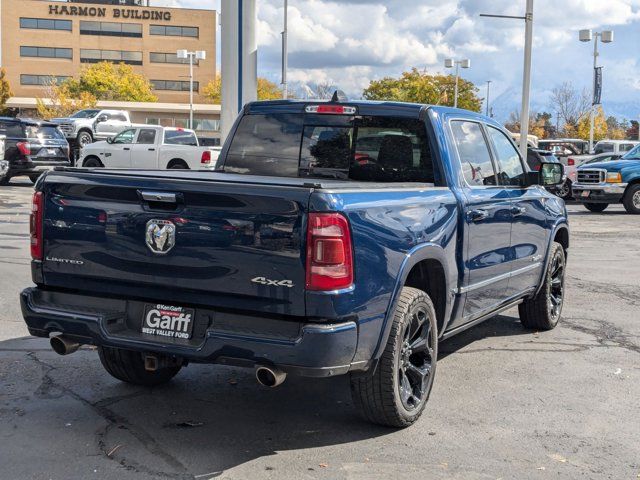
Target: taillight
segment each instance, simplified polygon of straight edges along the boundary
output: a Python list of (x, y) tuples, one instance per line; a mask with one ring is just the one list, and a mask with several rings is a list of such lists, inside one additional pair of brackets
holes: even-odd
[(25, 156), (29, 156), (31, 153), (31, 147), (29, 143), (27, 142), (18, 142), (16, 145), (20, 153)]
[(307, 234), (306, 285), (306, 289), (314, 291), (331, 291), (350, 287), (353, 283), (353, 254), (351, 238), (348, 221), (342, 215), (335, 213), (310, 213)]
[(343, 115), (356, 115), (356, 108), (347, 106), (326, 104), (328, 105), (319, 105), (307, 106), (305, 110), (307, 114), (308, 113), (326, 114)]
[(202, 154), (201, 160), (201, 164), (210, 164), (212, 159), (211, 152), (209, 151), (204, 151)]
[(575, 160), (573, 158), (569, 158), (567, 162), (567, 165), (570, 166), (575, 166)]
[(43, 221), (44, 199), (43, 192), (35, 192), (32, 201), (32, 209), (30, 219), (30, 230), (31, 252), (31, 256), (33, 260), (42, 260), (44, 252), (43, 245)]

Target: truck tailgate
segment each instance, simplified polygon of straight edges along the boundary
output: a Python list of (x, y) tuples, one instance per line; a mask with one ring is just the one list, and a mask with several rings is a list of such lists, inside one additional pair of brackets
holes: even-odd
[(141, 296), (170, 304), (181, 299), (196, 299), (198, 304), (296, 316), (305, 315), (305, 282), (304, 253), (305, 217), (311, 192), (309, 187), (242, 182), (218, 179), (211, 181), (196, 173), (192, 179), (183, 175), (175, 178), (113, 174), (55, 172), (49, 175), (44, 184), (45, 203), (43, 279), (46, 286), (117, 295)]

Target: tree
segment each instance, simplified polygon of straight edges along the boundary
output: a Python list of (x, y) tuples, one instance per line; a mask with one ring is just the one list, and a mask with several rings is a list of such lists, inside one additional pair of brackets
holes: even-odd
[(580, 93), (576, 90), (571, 82), (564, 82), (562, 85), (553, 88), (550, 101), (554, 111), (558, 113), (564, 124), (565, 128), (565, 134), (569, 136), (575, 132), (580, 121), (589, 114), (591, 106), (591, 102), (589, 94), (585, 89)]
[[(555, 128), (550, 125), (551, 114), (545, 112), (543, 113), (539, 113), (531, 112), (529, 116), (529, 135), (533, 135), (541, 139), (547, 138), (549, 135), (550, 129)], [(521, 123), (520, 113), (516, 110), (511, 112), (508, 120), (505, 124), (506, 129), (513, 133), (521, 133), (520, 123)]]
[(257, 82), (257, 96), (258, 100), (268, 100), (283, 99), (283, 91), (276, 83), (272, 82), (267, 79), (258, 77)]
[[(401, 101), (425, 104), (453, 106), (454, 100), (455, 76), (438, 74), (433, 75), (421, 72), (414, 67), (410, 72), (404, 72), (399, 78), (387, 77), (380, 80), (373, 80), (363, 93), (363, 98), (370, 100), (384, 100)], [(477, 94), (479, 90), (474, 84), (463, 79), (459, 79), (458, 107), (479, 112), (483, 103)]]
[(630, 140), (639, 140), (640, 136), (639, 122), (635, 120), (631, 120), (630, 123), (631, 124), (626, 133), (626, 138)]
[(610, 116), (606, 119), (607, 129), (607, 138), (614, 140), (622, 140), (626, 138), (626, 131), (628, 127), (626, 124), (626, 120), (623, 120), (621, 123), (616, 117)]
[(222, 89), (222, 81), (220, 75), (216, 75), (216, 77), (207, 84), (204, 88), (202, 93), (210, 102), (217, 105), (221, 105)]
[(0, 68), (0, 115), (6, 115), (7, 113), (6, 103), (13, 95), (10, 84), (6, 77), (6, 72), (4, 68)]
[(145, 76), (135, 73), (132, 67), (123, 63), (117, 64), (109, 62), (101, 62), (82, 69), (78, 77), (70, 79), (64, 82), (71, 96), (78, 98), (84, 93), (92, 95), (99, 100), (140, 102), (155, 102), (158, 98), (152, 93), (153, 88), (152, 84)]
[[(281, 99), (283, 96), (283, 92), (278, 85), (264, 78), (259, 77), (257, 81), (257, 96), (258, 100), (270, 100)], [(222, 101), (222, 80), (220, 75), (217, 75), (215, 79), (210, 81), (204, 88), (202, 93), (206, 97), (208, 101), (214, 104), (220, 104)]]
[(53, 77), (45, 87), (44, 94), (44, 98), (36, 98), (38, 116), (45, 119), (67, 117), (79, 110), (91, 108), (95, 108), (97, 101), (96, 97), (87, 92), (82, 92), (78, 95), (72, 94), (67, 83), (63, 81), (62, 85), (58, 85)]
[[(604, 139), (607, 137), (608, 131), (606, 118), (602, 107), (598, 107), (595, 118), (594, 127), (594, 140), (599, 141)], [(579, 138), (586, 140), (590, 138), (590, 126), (591, 124), (590, 115), (584, 115), (578, 122), (576, 133)]]
[(316, 85), (315, 92), (315, 98), (322, 100), (327, 100), (331, 99), (334, 93), (337, 89), (332, 81), (326, 81), (325, 82), (321, 82)]

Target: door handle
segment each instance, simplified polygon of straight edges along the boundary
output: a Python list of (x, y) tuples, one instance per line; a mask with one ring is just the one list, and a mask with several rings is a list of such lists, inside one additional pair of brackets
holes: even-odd
[(487, 210), (479, 209), (480, 210), (475, 210), (470, 212), (469, 215), (469, 219), (473, 222), (479, 222), (488, 219), (490, 215), (488, 211)]
[(132, 150), (128, 147), (126, 147), (122, 150), (127, 151), (129, 151)]
[(157, 149), (153, 148), (149, 148), (148, 151), (154, 151)]
[(518, 216), (524, 215), (527, 211), (526, 207), (518, 207), (514, 206), (511, 210), (512, 214), (517, 217)]

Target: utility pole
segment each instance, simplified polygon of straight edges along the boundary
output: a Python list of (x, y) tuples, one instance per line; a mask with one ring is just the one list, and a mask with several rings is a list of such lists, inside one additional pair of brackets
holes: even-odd
[(502, 15), (484, 14), (480, 14), (481, 17), (523, 20), (525, 21), (525, 42), (524, 61), (523, 84), (521, 118), (521, 128), (520, 149), (523, 159), (527, 157), (528, 144), (529, 122), (530, 95), (531, 81), (532, 46), (533, 42), (533, 0), (526, 0), (526, 12), (524, 17), (518, 16)]
[(282, 76), (283, 98), (286, 99), (288, 98), (288, 79), (287, 75), (288, 67), (288, 0), (284, 0), (284, 28), (282, 34)]

